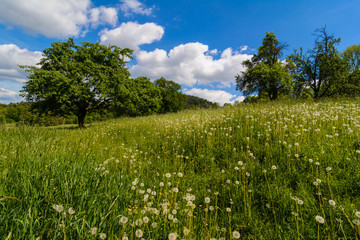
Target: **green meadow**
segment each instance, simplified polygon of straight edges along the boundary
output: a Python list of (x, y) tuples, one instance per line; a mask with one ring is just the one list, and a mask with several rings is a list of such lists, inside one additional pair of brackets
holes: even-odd
[(124, 118), (89, 124), (85, 129), (67, 125), (54, 127), (0, 126), (0, 239), (162, 239), (360, 239), (360, 103), (359, 98), (300, 102), (277, 102), (257, 104), (241, 104), (235, 107), (226, 107), (221, 109), (184, 111), (179, 113), (135, 118)]

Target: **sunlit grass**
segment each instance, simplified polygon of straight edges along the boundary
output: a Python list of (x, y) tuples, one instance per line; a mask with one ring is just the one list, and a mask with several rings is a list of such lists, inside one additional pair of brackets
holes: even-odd
[(85, 129), (63, 126), (52, 128), (18, 127), (1, 127), (0, 135), (0, 239), (145, 239), (237, 239), (294, 239), (360, 239), (360, 177), (359, 173), (360, 141), (360, 103), (358, 99), (348, 100), (292, 103), (288, 102), (254, 105), (241, 105), (237, 107), (214, 110), (187, 111), (175, 114), (135, 118), (124, 118), (90, 125)]

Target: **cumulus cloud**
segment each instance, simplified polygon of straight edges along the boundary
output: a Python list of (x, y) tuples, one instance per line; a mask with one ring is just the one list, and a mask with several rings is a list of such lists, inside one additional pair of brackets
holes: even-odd
[(206, 99), (212, 102), (216, 102), (220, 104), (220, 105), (224, 105), (226, 103), (233, 103), (236, 101), (243, 101), (244, 97), (240, 96), (236, 97), (236, 95), (234, 95), (225, 91), (221, 90), (210, 90), (206, 89), (192, 88), (193, 89), (185, 90), (184, 92), (185, 94), (195, 96)]
[(111, 30), (105, 29), (100, 34), (100, 39), (102, 44), (107, 44), (116, 45), (122, 48), (129, 48), (133, 49), (137, 52), (139, 49), (139, 45), (145, 44), (149, 44), (153, 42), (161, 39), (164, 33), (163, 27), (158, 25), (154, 23), (150, 23), (140, 24), (136, 22), (126, 22), (128, 23), (123, 23), (117, 28)]
[(18, 65), (36, 65), (40, 60), (42, 56), (42, 53), (38, 51), (33, 52), (26, 49), (22, 49), (17, 46), (13, 44), (5, 44), (0, 46), (0, 81), (4, 81), (4, 80), (16, 82), (26, 82), (26, 74), (23, 70), (18, 67)]
[(92, 8), (90, 11), (90, 22), (92, 23), (92, 27), (95, 28), (99, 26), (99, 25), (110, 24), (111, 26), (115, 26), (118, 20), (117, 11), (115, 8), (107, 8), (103, 6), (101, 6), (97, 8)]
[(122, 3), (120, 7), (125, 16), (130, 16), (133, 14), (138, 14), (142, 15), (149, 16), (153, 13), (153, 7), (148, 8), (142, 3), (137, 0), (121, 0)]
[(164, 50), (158, 49), (149, 52), (145, 51), (138, 52), (136, 56), (137, 64), (131, 67), (131, 73), (135, 76), (148, 76), (153, 79), (164, 77), (175, 82), (189, 86), (192, 86), (197, 83), (206, 85), (212, 83), (219, 82), (224, 86), (230, 86), (230, 83), (234, 83), (234, 76), (244, 69), (241, 63), (245, 60), (251, 58), (251, 55), (243, 54), (233, 51), (230, 47), (221, 52), (220, 58), (216, 59), (212, 55), (219, 53), (217, 50), (209, 50), (208, 46), (198, 42), (192, 43), (182, 44), (173, 48), (168, 53)]
[(19, 26), (29, 33), (36, 34), (41, 34), (50, 37), (57, 37), (62, 38), (70, 36), (78, 36), (86, 33), (88, 27), (91, 23), (95, 26), (106, 23), (114, 25), (117, 19), (117, 14), (115, 9), (102, 7), (96, 8), (91, 8), (91, 0), (45, 0), (1, 0), (0, 17), (0, 23), (1, 23), (11, 26)]
[(16, 102), (21, 101), (21, 97), (19, 96), (19, 92), (17, 92), (10, 90), (2, 88), (0, 88), (0, 102), (6, 104), (12, 102)]

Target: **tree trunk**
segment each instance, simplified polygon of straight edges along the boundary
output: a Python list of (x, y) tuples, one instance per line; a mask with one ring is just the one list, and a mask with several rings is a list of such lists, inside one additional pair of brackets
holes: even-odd
[(79, 112), (77, 118), (78, 116), (78, 126), (81, 127), (85, 127), (84, 122), (86, 114), (86, 111), (81, 111)]

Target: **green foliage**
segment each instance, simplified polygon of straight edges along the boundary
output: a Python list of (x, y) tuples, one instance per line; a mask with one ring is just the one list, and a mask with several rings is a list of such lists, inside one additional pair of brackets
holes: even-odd
[(164, 79), (163, 77), (154, 81), (155, 85), (160, 89), (162, 100), (161, 109), (160, 107), (159, 113), (177, 112), (183, 109), (186, 103), (186, 97), (185, 95), (181, 93), (181, 85), (178, 84), (172, 81)]
[(205, 99), (198, 97), (190, 95), (186, 95), (187, 100), (184, 109), (189, 109), (206, 108), (215, 108), (219, 107), (218, 104), (215, 107), (215, 103), (213, 103)]
[(297, 97), (308, 94), (311, 89), (310, 93), (314, 99), (318, 99), (324, 97), (332, 96), (346, 92), (348, 85), (347, 79), (346, 64), (338, 51), (335, 47), (335, 45), (340, 43), (340, 38), (335, 38), (326, 31), (326, 27), (324, 27), (315, 31), (316, 37), (314, 47), (305, 54), (304, 54), (301, 47), (300, 52), (295, 51), (295, 53), (287, 57), (295, 63), (296, 67), (293, 73), (295, 81), (294, 92)]
[(29, 101), (36, 103), (35, 107), (45, 113), (50, 112), (57, 115), (66, 115), (71, 113), (77, 116), (79, 126), (84, 126), (84, 120), (87, 113), (93, 111), (108, 107), (112, 101), (122, 101), (124, 95), (128, 93), (124, 83), (128, 80), (130, 74), (125, 66), (126, 62), (124, 58), (131, 58), (132, 50), (126, 48), (122, 49), (116, 46), (105, 46), (98, 43), (94, 43), (84, 42), (77, 46), (70, 37), (67, 42), (53, 42), (51, 46), (43, 51), (43, 57), (37, 67), (33, 66), (20, 66), (29, 72), (28, 80), (22, 91), (24, 97)]
[(128, 93), (124, 96), (124, 100), (119, 103), (116, 107), (117, 112), (120, 113), (117, 115), (138, 116), (144, 116), (156, 113), (158, 112), (162, 104), (161, 90), (155, 86), (155, 84), (151, 82), (149, 78), (143, 77), (139, 77), (126, 82), (126, 88), (128, 89)]
[(262, 46), (259, 46), (258, 53), (253, 56), (251, 60), (247, 60), (242, 63), (246, 70), (235, 77), (236, 81), (236, 89), (242, 91), (245, 96), (249, 95), (255, 92), (262, 93), (264, 92), (268, 94), (270, 100), (276, 100), (281, 94), (288, 93), (291, 91), (292, 78), (289, 72), (294, 67), (291, 61), (280, 62), (280, 58), (282, 55), (282, 50), (287, 46), (283, 44), (280, 44), (273, 32), (267, 32), (265, 37), (262, 42)]
[(360, 93), (360, 44), (358, 45), (353, 45), (349, 47), (343, 51), (342, 56), (347, 65), (348, 74), (347, 77), (347, 94), (352, 94), (352, 95)]

